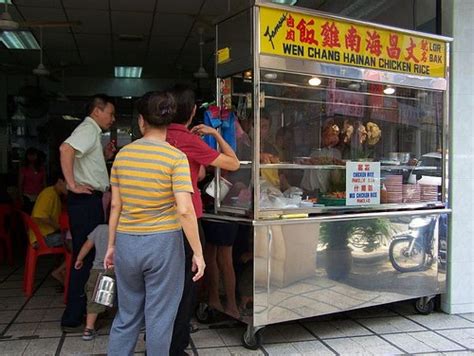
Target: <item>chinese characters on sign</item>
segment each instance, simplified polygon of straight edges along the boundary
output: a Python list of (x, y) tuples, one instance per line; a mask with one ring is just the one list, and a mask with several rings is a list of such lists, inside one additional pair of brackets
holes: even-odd
[(357, 66), (436, 77), (445, 77), (446, 46), (444, 42), (389, 30), (375, 28), (343, 21), (295, 13), (282, 10), (260, 7), (260, 35), (261, 53), (308, 59), (339, 64)]
[(380, 204), (380, 162), (346, 162), (346, 205), (369, 205)]

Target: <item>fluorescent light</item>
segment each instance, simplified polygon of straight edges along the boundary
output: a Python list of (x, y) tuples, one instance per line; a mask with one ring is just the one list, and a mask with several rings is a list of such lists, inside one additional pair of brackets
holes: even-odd
[(116, 78), (141, 78), (143, 67), (133, 66), (115, 66), (115, 68), (114, 73)]
[(319, 86), (321, 83), (322, 82), (320, 78), (316, 77), (313, 77), (308, 80), (308, 84), (312, 86)]
[(296, 4), (298, 0), (272, 0), (272, 2), (277, 4), (288, 5), (292, 6)]
[(393, 95), (395, 92), (396, 91), (394, 87), (390, 86), (388, 86), (383, 90), (384, 94), (389, 95)]
[(41, 48), (38, 43), (30, 31), (3, 31), (0, 35), (0, 41), (2, 41), (8, 49), (15, 49), (30, 50), (32, 49), (37, 50)]
[(0, 0), (0, 3), (3, 4), (6, 2), (7, 4), (11, 5), (12, 4), (11, 0)]

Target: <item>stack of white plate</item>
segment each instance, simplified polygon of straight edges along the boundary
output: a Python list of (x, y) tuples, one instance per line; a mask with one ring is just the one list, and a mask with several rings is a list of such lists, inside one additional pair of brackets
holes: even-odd
[(384, 182), (387, 192), (387, 202), (390, 203), (402, 203), (403, 196), (402, 193), (402, 183), (403, 177), (400, 175), (389, 175), (385, 177)]
[(438, 186), (434, 185), (420, 185), (421, 189), (420, 188), (421, 193), (420, 195), (421, 201), (425, 202), (438, 201)]
[(420, 185), (416, 184), (403, 184), (402, 187), (402, 192), (403, 202), (406, 203), (415, 203), (420, 202), (421, 194), (420, 195), (421, 192)]

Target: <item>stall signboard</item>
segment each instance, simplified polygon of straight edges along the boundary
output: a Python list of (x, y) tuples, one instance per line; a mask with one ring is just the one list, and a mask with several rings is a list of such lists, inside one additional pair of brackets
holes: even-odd
[(380, 204), (380, 162), (346, 162), (346, 205), (369, 205)]
[(383, 28), (336, 19), (299, 13), (281, 9), (260, 7), (260, 53), (282, 56), (353, 66), (432, 77), (445, 77), (446, 69), (446, 44), (442, 41)]

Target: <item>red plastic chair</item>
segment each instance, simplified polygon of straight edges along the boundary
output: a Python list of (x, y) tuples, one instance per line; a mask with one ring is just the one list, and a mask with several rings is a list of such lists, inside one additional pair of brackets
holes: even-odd
[(22, 212), (21, 215), (27, 231), (32, 230), (38, 243), (38, 248), (36, 249), (28, 242), (23, 283), (24, 294), (28, 297), (32, 296), (33, 291), (37, 260), (39, 256), (51, 254), (63, 254), (66, 262), (66, 277), (64, 283), (64, 303), (66, 303), (72, 262), (72, 255), (64, 246), (60, 247), (48, 247), (45, 242), (44, 238), (40, 231), (38, 226), (28, 214)]
[(0, 245), (4, 245), (2, 246), (5, 247), (0, 250), (0, 263), (5, 259), (10, 266), (14, 265), (13, 264), (13, 255), (12, 240), (10, 232), (11, 228), (12, 207), (7, 204), (0, 204)]

